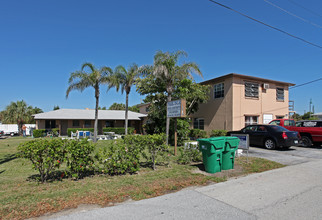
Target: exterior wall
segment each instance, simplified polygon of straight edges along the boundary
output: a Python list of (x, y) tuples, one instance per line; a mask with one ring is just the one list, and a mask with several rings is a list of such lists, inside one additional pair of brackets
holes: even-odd
[(36, 120), (36, 129), (45, 129), (45, 120)]
[(232, 88), (232, 79), (231, 78), (222, 80), (215, 83), (215, 84), (224, 82), (224, 98), (218, 98), (214, 99), (214, 84), (210, 84), (210, 89), (209, 98), (207, 103), (200, 104), (199, 109), (196, 113), (192, 115), (192, 118), (204, 118), (204, 130), (209, 131), (215, 129), (219, 129), (232, 130), (232, 93), (233, 95)]
[[(229, 77), (225, 77), (213, 80), (209, 83), (210, 89), (209, 99), (207, 103), (200, 104), (199, 109), (196, 113), (190, 116), (192, 119), (192, 128), (194, 118), (204, 118), (204, 130), (209, 131), (216, 129), (233, 130), (239, 130), (245, 126), (245, 116), (258, 116), (258, 123), (263, 123), (263, 114), (271, 114), (273, 119), (280, 117), (288, 118), (289, 97), (288, 84), (273, 82), (270, 80), (265, 81), (264, 79), (260, 80), (257, 78), (252, 79), (252, 77), (246, 76), (245, 77), (233, 75)], [(259, 98), (253, 98), (245, 97), (245, 82), (253, 82), (259, 84)], [(214, 99), (214, 85), (220, 83), (224, 83), (224, 97)], [(284, 101), (278, 101), (276, 98), (276, 87), (280, 88), (284, 88)], [(269, 89), (263, 89), (262, 86), (265, 82), (269, 84)]]
[(150, 104), (151, 103), (143, 103), (145, 104), (141, 104), (137, 107), (139, 107), (139, 113), (144, 114), (148, 114), (148, 111), (147, 111)]
[[(258, 123), (263, 123), (263, 114), (271, 114), (274, 120), (277, 116), (284, 117), (288, 117), (288, 102), (289, 98), (288, 87), (284, 85), (277, 85), (270, 82), (269, 85), (269, 89), (263, 89), (262, 84), (268, 82), (260, 81), (256, 81), (242, 78), (238, 77), (234, 77), (233, 84), (233, 96), (232, 100), (233, 106), (233, 112), (232, 117), (233, 119), (232, 130), (239, 130), (245, 126), (245, 116), (258, 116)], [(253, 82), (259, 84), (259, 98), (253, 98), (245, 97), (245, 82)], [(284, 101), (276, 101), (276, 87), (280, 88), (284, 88)]]
[[(56, 120), (56, 128), (60, 128), (60, 135), (67, 135), (67, 129), (70, 128), (94, 128), (94, 125), (95, 121), (91, 119), (91, 126), (89, 127), (85, 127), (85, 120), (78, 120), (79, 122), (79, 126), (73, 126), (73, 120)], [(142, 125), (143, 125), (141, 121), (133, 120), (129, 120), (129, 127), (134, 127), (136, 131), (136, 133), (142, 133)], [(106, 120), (99, 120), (98, 123), (98, 134), (102, 134), (103, 132), (103, 128), (105, 128), (105, 124)], [(45, 120), (36, 120), (36, 129), (45, 129)], [(114, 122), (114, 126), (112, 127), (124, 127), (125, 125), (125, 121), (121, 120), (108, 120)]]

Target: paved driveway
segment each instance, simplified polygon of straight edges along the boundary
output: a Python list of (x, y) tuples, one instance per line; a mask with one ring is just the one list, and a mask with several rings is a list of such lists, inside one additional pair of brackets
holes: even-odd
[(54, 217), (58, 219), (173, 219), (271, 219), (322, 219), (322, 211), (321, 207), (322, 195), (322, 149), (310, 148), (292, 147), (294, 149), (269, 151), (261, 148), (251, 148), (249, 154), (251, 156), (262, 157), (288, 165), (287, 167), (251, 175), (204, 187), (189, 188), (178, 192), (150, 199), (133, 202), (124, 203), (117, 206), (104, 208), (88, 211), (83, 211), (62, 216)]

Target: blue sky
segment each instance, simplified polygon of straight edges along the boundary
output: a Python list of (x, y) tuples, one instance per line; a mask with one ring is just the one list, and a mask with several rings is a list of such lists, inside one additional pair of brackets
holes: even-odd
[[(254, 22), (207, 0), (167, 0), (107, 1), (101, 0), (87, 1), (79, 0), (33, 1), (11, 1), (1, 1), (0, 16), (0, 48), (1, 84), (0, 112), (12, 101), (24, 100), (30, 105), (50, 112), (56, 104), (62, 108), (95, 108), (94, 90), (90, 88), (81, 93), (77, 91), (71, 92), (69, 98), (64, 99), (70, 73), (79, 69), (84, 62), (92, 62), (96, 67), (107, 66), (114, 68), (119, 64), (127, 66), (134, 62), (139, 65), (152, 64), (154, 55), (158, 50), (167, 51), (185, 50), (188, 54), (186, 61), (193, 61), (199, 64), (205, 78), (195, 77), (196, 83), (230, 73), (236, 73), (300, 84), (320, 78), (322, 74), (322, 49), (315, 47)], [(293, 0), (280, 1), (274, 0), (269, 1), (316, 25), (312, 25), (282, 11), (262, 0), (247, 0), (241, 1), (217, 0), (236, 10), (316, 44), (322, 45), (322, 6), (322, 2), (310, 0), (305, 1)], [(295, 101), (295, 110), (301, 114), (309, 110), (309, 102), (311, 98), (316, 112), (322, 112), (321, 90), (322, 80), (290, 90), (290, 99)], [(114, 102), (125, 102), (125, 95), (112, 90), (106, 92), (106, 87), (101, 87), (100, 106), (108, 107)], [(130, 105), (139, 104), (142, 98), (133, 89), (130, 95)], [(315, 14), (306, 10), (291, 2), (297, 3), (315, 12)]]

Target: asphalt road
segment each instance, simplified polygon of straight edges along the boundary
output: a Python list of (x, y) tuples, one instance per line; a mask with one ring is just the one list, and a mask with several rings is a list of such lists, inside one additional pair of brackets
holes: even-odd
[(283, 168), (229, 180), (226, 182), (215, 184), (204, 187), (188, 188), (178, 192), (154, 198), (133, 202), (127, 202), (116, 206), (96, 209), (92, 210), (80, 210), (71, 214), (50, 216), (51, 218), (58, 219), (160, 219), (268, 219), (322, 219), (322, 210), (321, 206), (322, 198), (322, 148), (308, 148), (294, 147), (289, 150), (277, 150), (273, 151), (257, 148), (251, 148), (248, 155), (265, 158), (279, 162), (289, 166)]

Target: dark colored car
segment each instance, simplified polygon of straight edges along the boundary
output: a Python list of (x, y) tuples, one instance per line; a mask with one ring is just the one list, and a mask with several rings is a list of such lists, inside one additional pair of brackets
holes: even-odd
[(0, 137), (4, 135), (4, 131), (0, 130)]
[(292, 146), (298, 146), (299, 144), (300, 136), (298, 132), (292, 131), (290, 131), (283, 127), (275, 125), (259, 124), (255, 125), (249, 125), (239, 131), (231, 131), (227, 133), (227, 135), (234, 134), (248, 134), (249, 136), (249, 141), (250, 145), (254, 145), (265, 146), (265, 148), (270, 149), (274, 149), (278, 147), (281, 148), (288, 148)]

